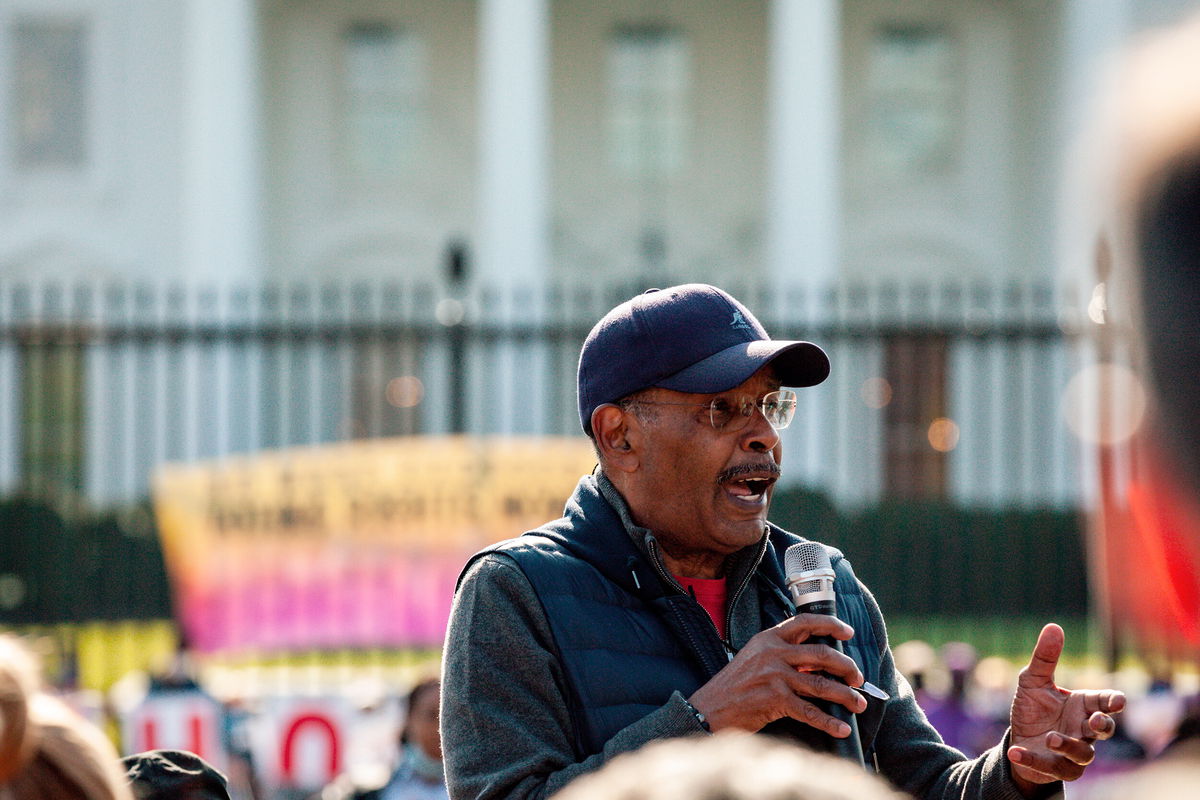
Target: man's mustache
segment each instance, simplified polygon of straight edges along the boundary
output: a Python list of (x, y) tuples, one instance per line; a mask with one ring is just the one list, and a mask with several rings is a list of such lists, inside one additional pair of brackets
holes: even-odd
[(768, 461), (756, 464), (751, 463), (736, 465), (721, 472), (718, 476), (718, 483), (723, 483), (733, 481), (745, 475), (766, 473), (776, 478), (781, 476), (781, 467), (773, 461)]

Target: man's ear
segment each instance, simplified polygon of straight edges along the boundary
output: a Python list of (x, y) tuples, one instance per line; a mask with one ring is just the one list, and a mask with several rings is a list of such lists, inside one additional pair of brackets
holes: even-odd
[(634, 415), (613, 404), (604, 404), (595, 409), (592, 415), (591, 422), (593, 434), (602, 462), (620, 471), (631, 472), (636, 470), (640, 462), (637, 445), (640, 429)]

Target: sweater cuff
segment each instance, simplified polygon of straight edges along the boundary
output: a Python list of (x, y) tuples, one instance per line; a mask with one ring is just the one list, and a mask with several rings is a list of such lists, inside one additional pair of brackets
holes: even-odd
[(667, 705), (671, 710), (673, 719), (678, 718), (683, 729), (684, 735), (711, 734), (711, 729), (704, 715), (695, 708), (677, 689), (672, 695)]
[(985, 761), (983, 773), (985, 784), (989, 784), (983, 796), (997, 800), (1043, 800), (1062, 796), (1064, 789), (1062, 780), (1040, 785), (1033, 795), (1024, 795), (1011, 772), (1012, 765), (1007, 756), (1007, 751), (1011, 743), (1011, 728), (1005, 732), (1001, 743), (983, 755)]

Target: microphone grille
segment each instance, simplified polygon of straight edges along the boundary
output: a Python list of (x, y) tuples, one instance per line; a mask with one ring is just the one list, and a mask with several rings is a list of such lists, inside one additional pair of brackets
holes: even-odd
[(785, 551), (784, 562), (785, 574), (789, 577), (802, 573), (817, 570), (832, 570), (830, 558), (824, 546), (815, 542), (801, 542), (791, 546)]

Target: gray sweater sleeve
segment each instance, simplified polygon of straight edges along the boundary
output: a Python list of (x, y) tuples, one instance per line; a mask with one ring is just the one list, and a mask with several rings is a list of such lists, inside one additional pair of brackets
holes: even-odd
[(511, 560), (497, 553), (479, 558), (464, 575), (451, 611), (443, 662), (441, 725), (448, 790), (451, 798), (542, 798), (554, 793), (580, 774), (598, 768), (611, 758), (656, 739), (706, 733), (677, 691), (663, 706), (617, 733), (598, 754), (576, 754), (563, 672), (544, 612), (527, 578)]

